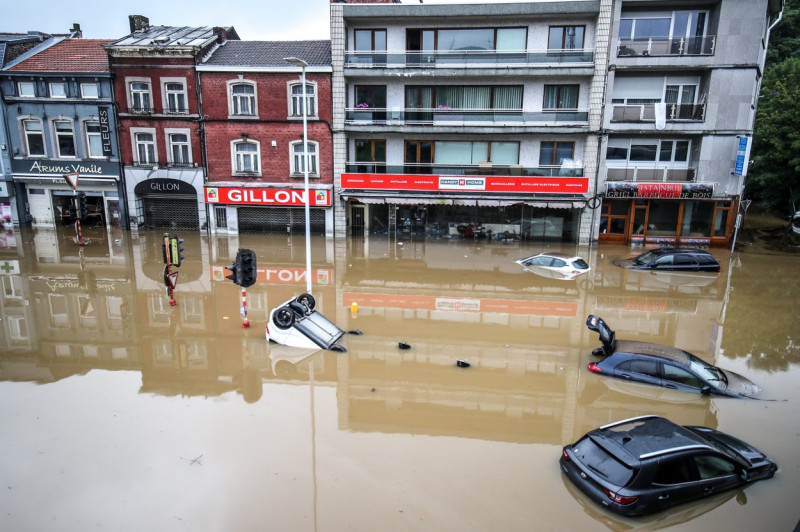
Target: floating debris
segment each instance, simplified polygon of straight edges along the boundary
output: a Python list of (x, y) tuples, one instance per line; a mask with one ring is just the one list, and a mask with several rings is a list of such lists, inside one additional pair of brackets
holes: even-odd
[(410, 349), (411, 347), (411, 345), (404, 342), (400, 342), (399, 341), (398, 346), (400, 349)]
[(461, 359), (460, 359), (458, 360), (457, 361), (457, 366), (460, 367), (465, 368), (470, 367), (470, 363), (465, 360)]

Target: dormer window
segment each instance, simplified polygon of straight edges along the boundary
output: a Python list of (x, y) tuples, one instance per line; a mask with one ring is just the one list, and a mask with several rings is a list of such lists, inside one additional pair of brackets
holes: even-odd
[(19, 97), (28, 98), (35, 98), (35, 86), (34, 82), (18, 82), (18, 93)]

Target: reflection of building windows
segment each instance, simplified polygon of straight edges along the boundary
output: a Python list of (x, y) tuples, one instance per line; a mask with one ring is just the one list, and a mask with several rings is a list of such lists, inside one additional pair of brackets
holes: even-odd
[(256, 88), (254, 83), (238, 81), (240, 82), (229, 82), (229, 107), (230, 115), (235, 116), (254, 116), (257, 114), (256, 99)]
[(44, 139), (42, 122), (40, 120), (32, 119), (23, 120), (23, 124), (26, 152), (27, 156), (32, 157), (45, 155)]
[(202, 297), (196, 296), (191, 296), (187, 295), (181, 298), (181, 306), (182, 322), (186, 325), (198, 325), (202, 326), (204, 322), (204, 314), (203, 301)]
[(132, 138), (133, 142), (134, 158), (133, 165), (150, 166), (157, 164), (157, 155), (155, 140), (155, 131), (151, 128), (142, 128), (137, 130), (137, 128), (131, 128)]
[(79, 295), (77, 298), (79, 313), (79, 325), (83, 328), (97, 328), (97, 312), (91, 297), (87, 295)]
[(121, 297), (115, 296), (106, 296), (106, 313), (109, 328), (113, 330), (123, 330), (123, 323), (122, 308), (124, 301)]
[(17, 86), (18, 92), (19, 97), (28, 98), (35, 98), (35, 86), (34, 82), (18, 82)]
[(178, 129), (174, 130), (168, 129), (165, 132), (167, 138), (168, 148), (168, 162), (174, 166), (191, 166), (192, 162), (189, 130)]
[(183, 81), (168, 81), (163, 84), (164, 100), (165, 113), (179, 114), (188, 113), (188, 109), (185, 88)]
[[(290, 117), (303, 117), (303, 103), (302, 99), (303, 95), (303, 87), (301, 83), (295, 83), (290, 86), (291, 92), (291, 102)], [(308, 113), (306, 117), (316, 117), (317, 113), (316, 100), (316, 85), (311, 83), (306, 83), (306, 97)]]
[(51, 326), (61, 328), (69, 327), (69, 316), (68, 301), (66, 296), (61, 294), (48, 294), (48, 301)]
[(232, 144), (233, 158), (233, 173), (256, 174), (260, 173), (260, 143), (253, 141), (234, 141)]
[(27, 343), (29, 340), (29, 330), (26, 319), (24, 317), (14, 316), (7, 316), (5, 319), (10, 339), (14, 343)]
[[(302, 141), (298, 141), (290, 144), (292, 155), (292, 166), (291, 170), (292, 174), (305, 174), (305, 166), (306, 160), (303, 149), (304, 145)], [(317, 157), (318, 143), (310, 141), (308, 143), (308, 173), (311, 175), (318, 175)]]
[(104, 158), (101, 126), (99, 121), (86, 121), (84, 124), (85, 129), (87, 152), (87, 156), (90, 158)]
[(96, 83), (82, 83), (80, 87), (81, 87), (81, 97), (85, 99), (97, 99), (99, 96), (98, 87)]
[(51, 98), (66, 98), (67, 94), (66, 93), (66, 88), (65, 83), (61, 82), (57, 82), (53, 83), (49, 83), (49, 90)]
[(75, 157), (76, 155), (73, 123), (71, 121), (63, 120), (57, 120), (53, 122), (56, 138), (57, 156), (62, 158), (65, 157)]

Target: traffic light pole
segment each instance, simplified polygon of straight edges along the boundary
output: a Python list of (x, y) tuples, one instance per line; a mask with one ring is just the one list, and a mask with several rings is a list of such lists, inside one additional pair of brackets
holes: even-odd
[(242, 322), (242, 328), (249, 328), (250, 324), (247, 315), (247, 291), (246, 287), (242, 287), (242, 300), (241, 313), (243, 321)]

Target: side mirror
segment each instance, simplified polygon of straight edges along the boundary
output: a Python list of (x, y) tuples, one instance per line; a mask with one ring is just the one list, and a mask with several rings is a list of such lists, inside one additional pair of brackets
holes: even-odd
[(711, 392), (711, 387), (708, 385), (704, 385), (701, 390), (701, 394), (705, 395), (709, 395)]
[(747, 470), (743, 469), (740, 474), (740, 477), (744, 483), (749, 481), (749, 475)]

